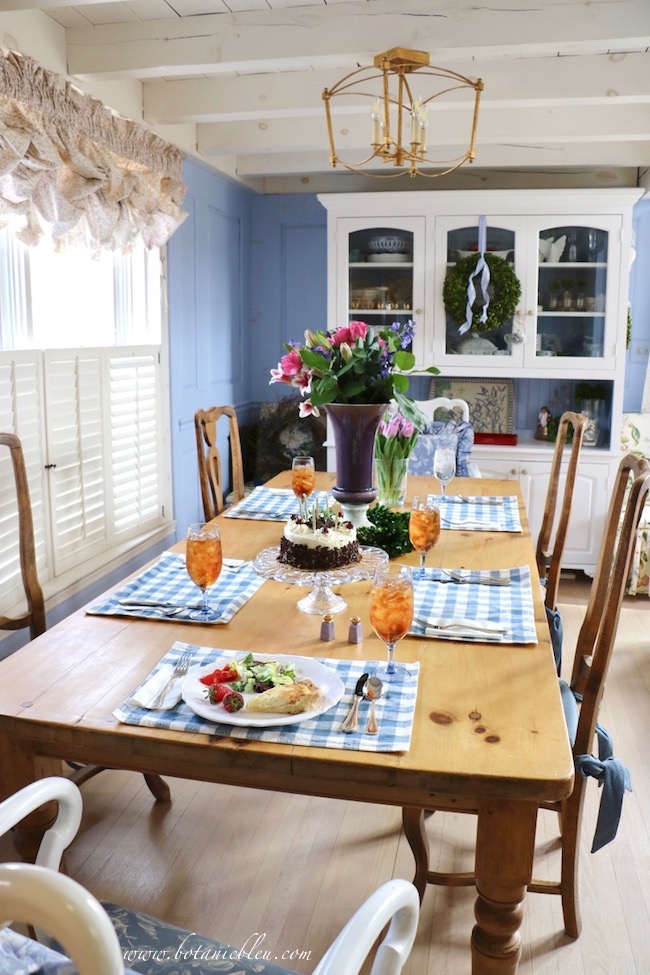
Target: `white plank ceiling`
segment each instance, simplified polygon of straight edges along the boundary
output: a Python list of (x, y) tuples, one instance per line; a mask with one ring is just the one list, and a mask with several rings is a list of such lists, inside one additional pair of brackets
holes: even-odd
[[(143, 120), (172, 141), (176, 126), (190, 126), (198, 158), (260, 189), (333, 189), (346, 179), (343, 170), (330, 171), (322, 91), (356, 66), (370, 64), (377, 53), (398, 46), (429, 52), (432, 62), (485, 82), (477, 134), (477, 158), (469, 177), (475, 181), (493, 170), (564, 175), (580, 172), (603, 184), (646, 180), (650, 165), (650, 0), (499, 0), (490, 4), (475, 0), (116, 0), (64, 6), (60, 0), (0, 0), (0, 12), (40, 9), (65, 29), (68, 74), (81, 82), (129, 79), (141, 82)], [(453, 106), (440, 104), (430, 113), (429, 140), (448, 156), (463, 150), (460, 133), (467, 131), (466, 110), (457, 99)], [(362, 152), (370, 135), (369, 100), (351, 98), (334, 122), (341, 143)], [(398, 188), (396, 180), (373, 180), (384, 188)], [(424, 181), (438, 189), (444, 180)]]

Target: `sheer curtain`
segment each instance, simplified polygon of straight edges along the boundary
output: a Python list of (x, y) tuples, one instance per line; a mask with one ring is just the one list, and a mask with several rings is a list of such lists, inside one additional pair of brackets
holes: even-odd
[(148, 248), (164, 244), (186, 216), (181, 207), (185, 192), (182, 180), (183, 154), (174, 146), (139, 125), (114, 114), (100, 102), (76, 89), (63, 77), (47, 71), (30, 58), (4, 50), (0, 59), (0, 227), (12, 224), (19, 239), (32, 246), (45, 234), (57, 241), (82, 243), (92, 250), (123, 248), (140, 239)]

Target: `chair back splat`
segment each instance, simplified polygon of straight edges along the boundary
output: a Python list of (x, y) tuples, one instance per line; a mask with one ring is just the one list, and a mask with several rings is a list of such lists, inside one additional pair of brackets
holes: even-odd
[(223, 415), (228, 419), (230, 447), (233, 499), (235, 503), (245, 497), (242, 453), (238, 423), (235, 409), (231, 406), (216, 406), (206, 410), (198, 410), (194, 416), (196, 438), (199, 479), (205, 520), (210, 521), (225, 509), (223, 491), (224, 484), (222, 464), (218, 448), (217, 431), (218, 421)]
[[(609, 506), (604, 537), (586, 611), (577, 642), (570, 685), (560, 679), (560, 688), (576, 769), (572, 793), (566, 800), (541, 804), (560, 815), (561, 871), (559, 880), (532, 880), (528, 887), (529, 892), (561, 895), (565, 931), (569, 937), (578, 938), (581, 928), (578, 895), (578, 866), (585, 791), (587, 776), (595, 776), (602, 782), (601, 803), (592, 852), (609, 842), (616, 833), (624, 788), (629, 787), (629, 773), (614, 756), (611, 740), (598, 721), (598, 713), (613, 652), (619, 616), (633, 555), (636, 532), (650, 488), (650, 464), (643, 458), (628, 454), (621, 459)], [(424, 810), (406, 807), (403, 811), (403, 828), (416, 862), (415, 884), (422, 898), (427, 883), (449, 886), (470, 885), (476, 881), (473, 873), (446, 873), (429, 870), (430, 852)], [(592, 754), (596, 734), (599, 744), (597, 760)], [(457, 811), (476, 813), (475, 807)]]
[(38, 579), (36, 559), (32, 511), (21, 440), (12, 433), (0, 433), (0, 444), (9, 448), (13, 468), (17, 499), (20, 567), (28, 607), (27, 612), (18, 617), (12, 618), (0, 615), (0, 629), (14, 630), (29, 627), (32, 639), (46, 631), (46, 620), (43, 593)]
[[(536, 559), (540, 578), (546, 581), (545, 604), (548, 609), (554, 610), (556, 606), (562, 561), (573, 497), (574, 487), (587, 419), (585, 415), (572, 412), (565, 412), (560, 419), (547, 492), (544, 512), (536, 549)], [(553, 542), (553, 548), (549, 551), (560, 490), (560, 477), (564, 450), (568, 434), (572, 430), (571, 448), (562, 498), (562, 505)]]

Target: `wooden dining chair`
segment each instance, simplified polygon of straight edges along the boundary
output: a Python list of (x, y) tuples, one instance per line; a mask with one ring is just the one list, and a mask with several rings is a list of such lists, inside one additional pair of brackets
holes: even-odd
[(245, 493), (242, 455), (240, 437), (236, 411), (232, 406), (216, 406), (206, 410), (198, 410), (194, 416), (199, 477), (205, 522), (210, 521), (224, 510), (224, 484), (222, 464), (218, 447), (218, 420), (224, 416), (228, 418), (233, 499), (235, 503), (243, 498)]
[[(561, 868), (559, 880), (532, 880), (528, 887), (529, 892), (555, 894), (561, 897), (565, 930), (569, 937), (578, 938), (581, 928), (578, 895), (580, 836), (586, 788), (586, 776), (590, 774), (605, 780), (613, 770), (624, 781), (626, 771), (613, 756), (613, 749), (603, 729), (596, 723), (615, 640), (619, 615), (631, 564), (636, 530), (650, 487), (650, 466), (646, 460), (628, 455), (621, 460), (610, 503), (597, 568), (577, 643), (571, 680), (568, 684), (560, 679), (559, 685), (576, 767), (573, 791), (566, 800), (542, 804), (539, 808), (550, 809), (559, 814), (561, 842)], [(425, 820), (427, 812), (436, 811), (436, 805), (427, 810), (409, 807), (403, 809), (403, 828), (416, 862), (414, 883), (422, 899), (427, 883), (445, 886), (472, 886), (475, 882), (474, 872), (450, 873), (429, 870), (430, 852)], [(601, 810), (592, 852), (613, 838), (618, 824), (605, 821), (608, 806), (601, 800)], [(599, 741), (599, 760), (591, 755), (595, 733)], [(463, 808), (456, 811), (474, 813), (474, 808)], [(612, 799), (603, 786), (603, 798)]]
[[(558, 427), (542, 522), (536, 546), (536, 561), (540, 577), (544, 582), (544, 598), (546, 609), (555, 610), (559, 585), (561, 568), (573, 498), (575, 482), (585, 429), (589, 418), (584, 414), (567, 411), (561, 416)], [(570, 450), (557, 526), (553, 534), (557, 513), (563, 457), (568, 438), (570, 438)], [(553, 542), (551, 549), (551, 537)]]
[[(0, 446), (8, 446), (13, 467), (17, 499), (18, 523), (18, 544), (21, 573), (28, 610), (17, 617), (0, 616), (0, 630), (16, 630), (29, 627), (31, 640), (46, 631), (46, 618), (43, 593), (38, 576), (32, 510), (21, 439), (13, 433), (0, 433)], [(161, 776), (143, 773), (146, 782), (153, 796), (159, 801), (169, 802), (171, 791)], [(104, 766), (70, 764), (71, 771), (68, 777), (78, 785), (104, 770)]]

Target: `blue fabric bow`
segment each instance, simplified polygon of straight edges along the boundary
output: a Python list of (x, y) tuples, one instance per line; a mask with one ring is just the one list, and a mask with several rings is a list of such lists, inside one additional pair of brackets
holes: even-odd
[(478, 229), (478, 243), (479, 259), (468, 280), (466, 314), (466, 320), (458, 329), (460, 336), (471, 328), (473, 316), (473, 307), (477, 294), (473, 279), (480, 274), (480, 282), (484, 303), (480, 319), (484, 324), (487, 319), (489, 300), (488, 288), (490, 280), (490, 271), (485, 258), (487, 225), (485, 215), (480, 215)]
[(583, 755), (575, 757), (575, 765), (578, 772), (585, 777), (590, 776), (596, 778), (603, 791), (601, 798), (596, 828), (591, 849), (592, 853), (596, 852), (614, 839), (617, 832), (621, 814), (624, 792), (632, 790), (629, 770), (613, 754), (613, 744), (607, 731), (599, 723), (596, 728), (598, 743), (599, 759), (592, 755)]

